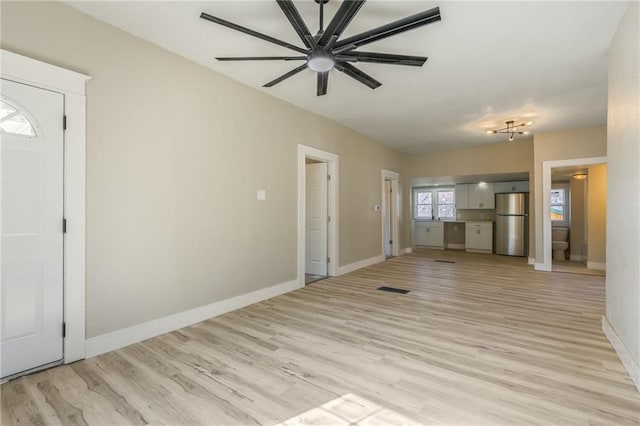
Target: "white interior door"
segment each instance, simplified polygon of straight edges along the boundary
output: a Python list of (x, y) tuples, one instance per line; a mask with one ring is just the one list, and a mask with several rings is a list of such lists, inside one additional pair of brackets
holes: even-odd
[(328, 170), (327, 163), (312, 163), (306, 165), (306, 226), (306, 259), (305, 272), (308, 274), (327, 276), (327, 258), (328, 198), (328, 180), (327, 182)]
[(2, 214), (1, 233), (1, 260), (2, 264), (1, 285), (1, 378), (63, 359), (63, 226), (63, 95), (2, 79), (0, 89), (2, 100), (0, 113), (1, 165), (1, 210)]
[(391, 194), (392, 188), (390, 180), (385, 180), (384, 185), (385, 207), (383, 214), (384, 216), (383, 220), (384, 222), (384, 240), (385, 256), (392, 256), (393, 251), (392, 250), (393, 239), (392, 232), (392, 216), (393, 212), (392, 205), (392, 198)]

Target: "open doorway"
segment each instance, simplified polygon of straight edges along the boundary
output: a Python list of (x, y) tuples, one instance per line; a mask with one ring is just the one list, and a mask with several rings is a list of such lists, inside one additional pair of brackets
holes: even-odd
[(399, 192), (398, 188), (399, 178), (399, 174), (395, 172), (383, 169), (382, 174), (382, 245), (384, 256), (388, 259), (398, 256), (399, 252), (398, 245), (398, 196)]
[(543, 178), (543, 206), (544, 250), (545, 270), (556, 272), (604, 276), (606, 267), (606, 194), (607, 190), (606, 171), (606, 158), (593, 158), (545, 162)]
[(298, 157), (298, 187), (299, 191), (298, 240), (298, 283), (303, 286), (336, 274), (337, 253), (337, 196), (338, 156), (334, 154), (299, 144)]
[(328, 212), (328, 185), (330, 177), (327, 163), (309, 158), (305, 158), (305, 165), (305, 281), (305, 285), (326, 278), (328, 274), (328, 226), (330, 219)]

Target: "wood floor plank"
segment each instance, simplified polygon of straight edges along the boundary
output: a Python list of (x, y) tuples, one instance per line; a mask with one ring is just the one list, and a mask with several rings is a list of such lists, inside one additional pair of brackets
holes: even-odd
[[(640, 425), (640, 396), (601, 330), (605, 290), (603, 276), (536, 272), (523, 259), (465, 252), (423, 250), (347, 274), (319, 281), (301, 289), (101, 356), (18, 379), (2, 385), (2, 425), (87, 424), (109, 425), (180, 424), (303, 424), (576, 425)], [(410, 290), (407, 295), (377, 291), (382, 285)]]

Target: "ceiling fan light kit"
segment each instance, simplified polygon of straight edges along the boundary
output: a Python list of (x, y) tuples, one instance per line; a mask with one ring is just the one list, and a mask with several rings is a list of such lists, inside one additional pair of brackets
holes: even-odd
[(219, 57), (215, 58), (220, 61), (259, 61), (268, 60), (305, 61), (305, 63), (267, 83), (262, 87), (271, 87), (308, 68), (317, 73), (317, 97), (327, 94), (329, 72), (334, 68), (372, 89), (379, 87), (382, 83), (351, 64), (361, 62), (422, 67), (428, 57), (389, 54), (385, 53), (356, 51), (359, 47), (385, 38), (441, 20), (440, 9), (436, 7), (346, 38), (340, 39), (346, 28), (364, 4), (366, 0), (343, 0), (336, 13), (326, 28), (324, 28), (324, 5), (330, 0), (315, 0), (319, 5), (319, 30), (313, 36), (302, 18), (292, 0), (275, 0), (305, 46), (300, 47), (203, 12), (200, 16), (203, 19), (297, 52), (299, 56)]
[(517, 124), (516, 125), (514, 120), (509, 120), (505, 122), (506, 127), (498, 129), (492, 130), (488, 130), (486, 134), (495, 134), (502, 133), (509, 134), (508, 141), (513, 141), (516, 134), (521, 135), (526, 135), (530, 133), (528, 131), (520, 130), (522, 128), (534, 124), (530, 121)]

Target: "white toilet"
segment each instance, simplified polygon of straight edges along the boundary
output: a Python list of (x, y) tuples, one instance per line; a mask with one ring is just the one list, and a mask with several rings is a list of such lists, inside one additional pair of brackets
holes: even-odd
[(569, 247), (568, 237), (569, 233), (569, 228), (563, 227), (553, 227), (552, 230), (552, 252), (553, 260), (558, 261), (565, 261), (566, 259), (565, 253)]

